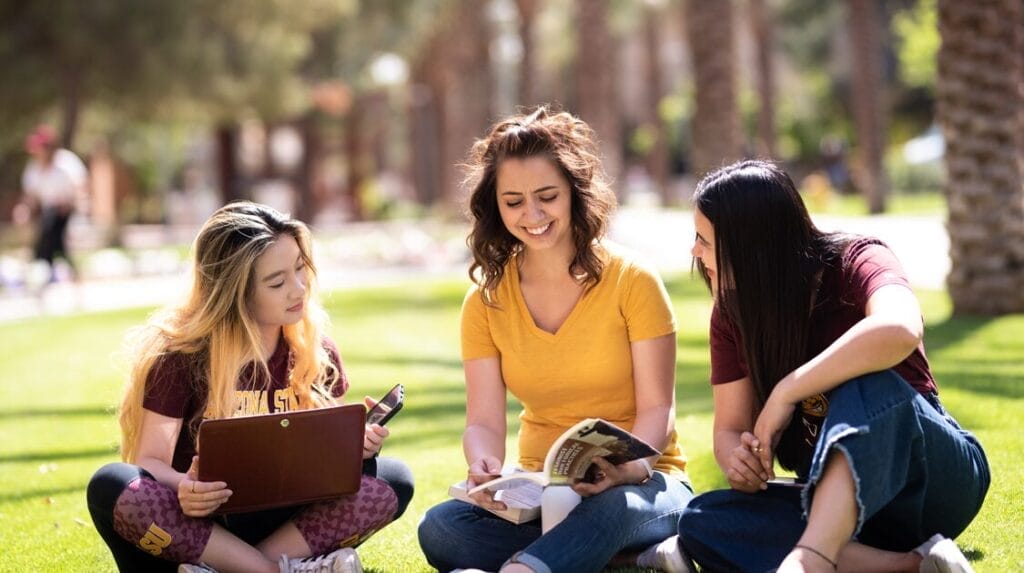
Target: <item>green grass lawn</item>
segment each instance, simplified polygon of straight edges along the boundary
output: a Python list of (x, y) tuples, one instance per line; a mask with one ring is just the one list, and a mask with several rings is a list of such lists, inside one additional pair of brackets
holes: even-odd
[[(886, 199), (886, 215), (944, 215), (946, 211), (946, 200), (941, 192), (920, 192), (918, 193), (892, 193)], [(864, 198), (856, 194), (842, 194), (834, 193), (826, 197), (816, 197), (805, 194), (804, 199), (809, 211), (813, 214), (821, 214), (841, 216), (862, 216), (868, 214), (868, 206)]]
[[(111, 571), (114, 564), (93, 528), (85, 506), (84, 487), (91, 473), (102, 464), (116, 460), (117, 427), (113, 410), (121, 391), (124, 365), (117, 354), (126, 329), (143, 321), (148, 311), (141, 310), (32, 320), (0, 326), (0, 336), (5, 341), (0, 362), (0, 548), (0, 571)], [(399, 380), (407, 386), (406, 408), (392, 422), (386, 454), (402, 458), (414, 469), (418, 490), (407, 514), (359, 549), (365, 566), (372, 571), (428, 571), (415, 539), (415, 528), (424, 510), (446, 498), (447, 485), (465, 476), (460, 441), (464, 410), (463, 384), (458, 352), (458, 312), (466, 284), (459, 282), (438, 282), (375, 290), (340, 292), (326, 298), (334, 324), (331, 331), (342, 351), (355, 400), (365, 394), (377, 397)], [(929, 354), (947, 408), (969, 429), (977, 433), (989, 453), (994, 481), (982, 514), (958, 540), (979, 572), (1024, 570), (1024, 514), (1021, 422), (1024, 410), (1024, 315), (991, 319), (949, 318), (949, 302), (943, 293), (923, 292)], [(725, 486), (711, 455), (712, 394), (708, 386), (707, 327), (711, 306), (702, 286), (684, 277), (668, 281), (679, 323), (677, 428), (690, 459), (690, 472), (698, 492)], [(511, 432), (516, 430), (514, 406), (508, 410)]]

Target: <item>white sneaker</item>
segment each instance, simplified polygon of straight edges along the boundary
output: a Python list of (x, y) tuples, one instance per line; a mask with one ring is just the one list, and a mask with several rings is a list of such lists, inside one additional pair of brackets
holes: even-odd
[(922, 573), (974, 573), (969, 562), (954, 542), (940, 534), (936, 534), (913, 550), (924, 557), (918, 570)]
[(190, 564), (184, 563), (179, 565), (177, 572), (180, 573), (217, 573), (215, 570), (204, 564)]
[(280, 573), (362, 573), (363, 571), (359, 558), (355, 550), (351, 548), (342, 548), (323, 556), (289, 559), (286, 555), (282, 555), (279, 563)]
[(675, 535), (657, 544), (651, 546), (638, 555), (636, 563), (638, 567), (655, 569), (669, 573), (695, 573), (690, 560), (685, 554), (679, 544), (679, 537)]

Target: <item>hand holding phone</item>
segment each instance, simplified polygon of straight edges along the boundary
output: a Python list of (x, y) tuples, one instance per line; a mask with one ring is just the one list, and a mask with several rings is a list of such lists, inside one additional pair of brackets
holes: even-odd
[(378, 424), (382, 426), (402, 409), (404, 402), (404, 386), (401, 384), (397, 384), (386, 394), (367, 412), (366, 424)]

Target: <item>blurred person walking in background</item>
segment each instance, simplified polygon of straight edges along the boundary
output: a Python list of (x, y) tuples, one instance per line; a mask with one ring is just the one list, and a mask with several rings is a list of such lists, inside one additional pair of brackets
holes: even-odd
[(68, 223), (75, 209), (76, 200), (85, 194), (88, 177), (88, 171), (81, 159), (70, 150), (58, 148), (56, 132), (50, 126), (40, 125), (26, 139), (25, 147), (31, 157), (22, 175), (22, 200), (14, 209), (13, 218), (16, 224), (24, 224), (35, 218), (37, 227), (33, 252), (33, 260), (42, 260), (47, 264), (49, 272), (48, 283), (56, 282), (57, 276), (54, 260), (58, 255), (65, 260), (70, 268), (72, 279), (78, 281), (78, 272), (68, 252), (66, 237)]

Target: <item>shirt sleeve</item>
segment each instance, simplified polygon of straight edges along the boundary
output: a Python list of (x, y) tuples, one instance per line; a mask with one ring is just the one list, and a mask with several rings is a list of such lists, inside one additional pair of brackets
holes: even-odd
[(866, 240), (855, 242), (849, 247), (844, 257), (846, 262), (844, 266), (847, 274), (847, 291), (844, 298), (859, 308), (865, 308), (871, 295), (882, 286), (897, 284), (910, 288), (909, 282), (900, 262), (889, 248), (879, 241)]
[(329, 360), (337, 370), (338, 374), (338, 378), (331, 390), (334, 397), (339, 398), (343, 396), (347, 391), (350, 384), (346, 374), (340, 354), (335, 342), (328, 337), (323, 337), (322, 344), (328, 355)]
[(724, 316), (717, 305), (713, 308), (710, 324), (711, 378), (711, 384), (714, 385), (731, 382), (748, 376), (749, 370), (744, 359), (739, 337), (733, 324)]
[(187, 355), (176, 352), (161, 356), (156, 361), (147, 376), (143, 401), (143, 408), (168, 417), (183, 419), (186, 413), (193, 394), (193, 386), (191, 362)]
[(470, 360), (480, 358), (500, 356), (500, 352), (494, 342), (490, 329), (487, 307), (483, 301), (478, 287), (474, 286), (470, 288), (463, 302), (461, 317), (461, 338), (462, 360)]
[(628, 283), (622, 307), (623, 315), (625, 320), (629, 341), (633, 342), (660, 337), (676, 331), (676, 321), (669, 297), (661, 278), (656, 271), (634, 264), (628, 276)]

